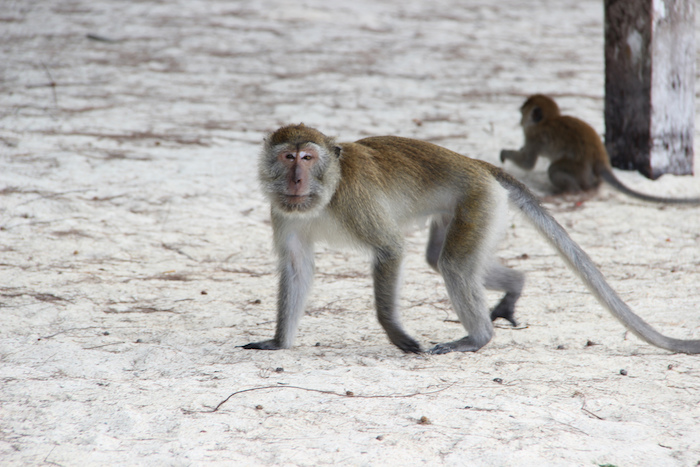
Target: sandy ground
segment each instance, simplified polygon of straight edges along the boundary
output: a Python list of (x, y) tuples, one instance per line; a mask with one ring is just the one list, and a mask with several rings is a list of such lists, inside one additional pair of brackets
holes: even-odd
[[(518, 308), (521, 328), (498, 327), (493, 342), (476, 354), (405, 355), (389, 344), (374, 317), (366, 254), (319, 247), (315, 287), (294, 348), (276, 352), (246, 351), (236, 346), (270, 337), (274, 329), (275, 280), (268, 210), (255, 181), (257, 155), (264, 135), (281, 124), (303, 122), (345, 140), (383, 133), (422, 138), (497, 164), (499, 149), (520, 147), (517, 109), (526, 95), (539, 91), (557, 95), (562, 108), (603, 131), (602, 5), (600, 1), (418, 1), (286, 2), (281, 0), (121, 2), (76, 0), (5, 1), (0, 12), (0, 457), (2, 465), (614, 465), (695, 466), (700, 460), (700, 359), (656, 349), (631, 336), (597, 303), (530, 226), (514, 213), (499, 254), (504, 263), (527, 273), (528, 283)], [(700, 339), (700, 215), (697, 208), (646, 205), (604, 188), (589, 199), (550, 199), (547, 206), (604, 271), (611, 284), (637, 312), (668, 335)], [(423, 262), (424, 229), (409, 234), (401, 305), (405, 326), (425, 347), (465, 335), (452, 312), (441, 279)], [(700, 193), (699, 177), (665, 177), (653, 183), (634, 173), (618, 174), (629, 185), (648, 192), (681, 196)], [(530, 175), (505, 167), (546, 196), (544, 165)]]

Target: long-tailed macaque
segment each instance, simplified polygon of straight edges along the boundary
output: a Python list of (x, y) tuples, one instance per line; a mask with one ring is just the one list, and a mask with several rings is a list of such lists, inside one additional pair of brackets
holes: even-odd
[[(498, 264), (491, 256), (505, 212), (507, 200), (519, 208), (579, 276), (603, 305), (631, 331), (650, 344), (676, 352), (700, 353), (700, 340), (679, 340), (662, 335), (630, 310), (612, 289), (587, 255), (568, 235), (525, 186), (500, 169), (482, 161), (471, 159), (430, 143), (405, 138), (389, 136), (365, 138), (354, 143), (336, 143), (334, 139), (303, 125), (281, 127), (266, 139), (259, 166), (259, 176), (265, 193), (270, 200), (274, 242), (279, 261), (279, 283), (276, 332), (273, 339), (244, 345), (249, 349), (279, 349), (292, 347), (300, 318), (303, 314), (314, 271), (314, 243), (321, 240), (341, 240), (369, 250), (373, 256), (373, 275), (377, 316), (390, 341), (405, 352), (421, 353), (421, 345), (402, 329), (397, 308), (398, 282), (404, 247), (402, 226), (416, 218), (433, 216), (427, 255), (428, 262), (442, 274), (452, 305), (468, 334), (463, 338), (436, 346), (429, 351), (438, 355), (452, 351), (476, 351), (489, 342), (493, 334), (492, 317), (512, 317), (514, 305), (523, 286), (523, 275)], [(506, 295), (490, 317), (483, 288), (506, 290)]]
[(558, 192), (575, 192), (586, 191), (597, 187), (603, 180), (624, 194), (646, 201), (676, 204), (700, 204), (700, 198), (673, 198), (659, 197), (640, 193), (629, 188), (616, 178), (611, 167), (608, 154), (599, 136), (592, 127), (582, 120), (573, 117), (561, 115), (559, 108), (555, 101), (549, 97), (541, 94), (529, 96), (521, 107), (521, 124), (525, 138), (525, 145), (519, 150), (502, 150), (500, 154), (501, 163), (510, 160), (522, 169), (530, 170), (535, 166), (538, 156), (547, 157), (551, 162), (548, 171), (549, 178)]

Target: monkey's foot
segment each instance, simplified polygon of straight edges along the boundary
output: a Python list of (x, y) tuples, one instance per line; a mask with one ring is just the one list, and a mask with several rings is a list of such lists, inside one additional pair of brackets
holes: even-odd
[(517, 322), (514, 316), (514, 308), (515, 300), (510, 300), (507, 294), (493, 309), (490, 316), (492, 322), (499, 318), (503, 318), (510, 322), (513, 327), (517, 327)]
[(489, 341), (483, 342), (478, 342), (470, 336), (468, 336), (459, 340), (451, 342), (435, 345), (428, 353), (435, 355), (444, 354), (455, 351), (464, 352), (473, 352), (477, 351)]
[(407, 353), (421, 353), (423, 352), (419, 343), (409, 336), (405, 335), (398, 339), (391, 341), (404, 352)]
[(272, 350), (277, 350), (283, 348), (278, 345), (274, 339), (259, 342), (251, 343), (241, 346), (242, 348), (247, 349)]

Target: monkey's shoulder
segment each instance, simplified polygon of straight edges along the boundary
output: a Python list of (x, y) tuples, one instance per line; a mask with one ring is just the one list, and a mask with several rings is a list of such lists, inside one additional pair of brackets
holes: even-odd
[(573, 131), (597, 134), (591, 125), (584, 121), (578, 118), (571, 116), (564, 115), (558, 118), (560, 125), (567, 129), (571, 129)]
[(376, 136), (366, 138), (359, 140), (352, 144), (371, 149), (382, 154), (401, 153), (405, 155), (412, 155), (418, 153), (427, 153), (456, 154), (447, 149), (429, 142), (405, 137), (395, 136)]

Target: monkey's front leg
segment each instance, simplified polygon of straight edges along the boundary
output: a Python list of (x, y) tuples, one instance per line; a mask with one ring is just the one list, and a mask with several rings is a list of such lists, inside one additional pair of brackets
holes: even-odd
[(514, 315), (515, 309), (515, 304), (520, 296), (525, 282), (525, 276), (521, 272), (505, 267), (494, 261), (487, 267), (484, 279), (484, 287), (491, 290), (501, 290), (507, 292), (501, 300), (491, 311), (490, 317), (493, 322), (498, 318), (503, 318), (507, 320), (514, 326), (518, 325)]
[(525, 170), (532, 170), (536, 163), (538, 156), (537, 152), (529, 149), (527, 146), (518, 151), (514, 150), (501, 150), (500, 157), (501, 162), (505, 162), (506, 160), (510, 160), (516, 164), (516, 165)]
[(248, 349), (276, 350), (290, 348), (294, 341), (299, 321), (304, 312), (307, 296), (313, 280), (314, 268), (313, 247), (310, 243), (305, 242), (296, 235), (292, 234), (286, 240), (279, 250), (279, 276), (277, 327), (274, 339), (244, 345), (243, 348)]
[(401, 253), (397, 251), (391, 251), (387, 249), (378, 249), (375, 255), (373, 273), (377, 317), (392, 343), (407, 353), (418, 353), (422, 352), (420, 345), (402, 329), (397, 309), (397, 294), (400, 266), (401, 268)]

